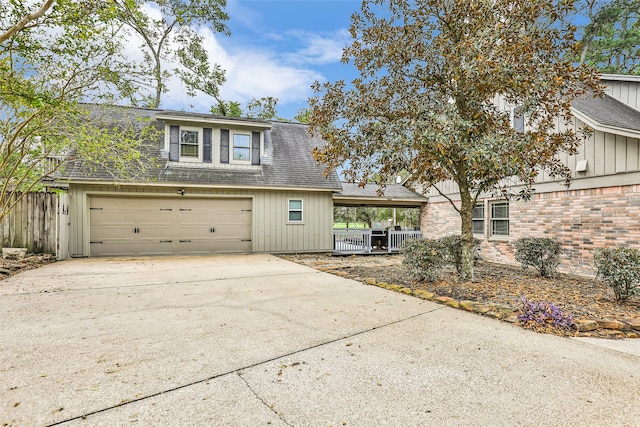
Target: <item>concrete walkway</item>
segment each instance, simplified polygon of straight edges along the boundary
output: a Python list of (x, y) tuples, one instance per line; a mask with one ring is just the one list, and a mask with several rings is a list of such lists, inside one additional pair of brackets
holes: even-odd
[(580, 341), (533, 333), (505, 323), (327, 274), (268, 255), (241, 256), (67, 260), (0, 281), (0, 425), (153, 425), (282, 426), (579, 425), (640, 426), (640, 357)]

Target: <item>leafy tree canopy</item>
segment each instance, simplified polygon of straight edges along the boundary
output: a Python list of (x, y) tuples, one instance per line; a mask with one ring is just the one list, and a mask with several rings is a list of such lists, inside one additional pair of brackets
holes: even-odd
[(275, 119), (277, 116), (277, 108), (278, 98), (267, 96), (269, 97), (257, 98), (253, 98), (247, 103), (246, 108), (246, 117), (252, 118), (269, 119)]
[[(82, 158), (92, 161), (95, 165), (108, 164), (118, 178), (144, 169), (147, 160), (140, 149), (142, 140), (149, 136), (150, 128), (139, 132), (144, 125), (122, 122), (117, 128), (89, 115), (89, 110), (78, 102), (87, 98), (108, 104), (114, 99), (106, 86), (114, 74), (125, 73), (129, 66), (119, 54), (123, 41), (119, 34), (120, 24), (116, 18), (114, 4), (100, 0), (56, 0), (37, 4), (14, 1), (0, 3), (0, 125), (0, 220), (12, 207), (6, 194), (15, 191), (24, 192), (39, 188), (43, 181), (72, 160)], [(20, 198), (13, 198), (16, 204)]]
[[(559, 151), (574, 153), (581, 139), (571, 128), (557, 128), (558, 121), (571, 121), (570, 100), (590, 90), (600, 92), (597, 74), (585, 66), (575, 67), (564, 55), (575, 48), (574, 27), (565, 19), (573, 10), (573, 1), (485, 0), (370, 0), (364, 2), (361, 11), (353, 15), (350, 31), (354, 41), (344, 52), (343, 61), (354, 63), (361, 75), (348, 85), (343, 81), (314, 85), (317, 96), (310, 100), (312, 129), (328, 142), (324, 148), (315, 151), (315, 158), (333, 168), (344, 167), (344, 174), (351, 182), (367, 182), (374, 176), (378, 183), (390, 182), (402, 170), (412, 171), (412, 182), (427, 188), (446, 180), (454, 181), (459, 188), (460, 201), (450, 201), (461, 216), (463, 245), (463, 278), (473, 278), (472, 208), (481, 194), (492, 191), (508, 191), (503, 180), (512, 177), (524, 185), (524, 197), (541, 168), (560, 178), (569, 178), (569, 170), (555, 157)], [(525, 130), (516, 130), (511, 126), (512, 111), (498, 108), (499, 98), (526, 116), (528, 125)]]
[[(218, 88), (224, 81), (224, 72), (217, 64), (209, 68), (209, 58), (201, 37), (196, 30), (200, 26), (206, 26), (215, 32), (230, 33), (224, 22), (229, 19), (225, 11), (226, 0), (111, 0), (118, 20), (124, 24), (126, 30), (131, 31), (142, 39), (141, 49), (143, 60), (132, 67), (129, 75), (135, 78), (114, 79), (117, 83), (120, 91), (125, 94), (133, 105), (141, 105), (157, 109), (161, 102), (162, 96), (167, 90), (167, 81), (173, 73), (177, 73), (186, 85), (188, 95), (192, 94), (197, 90), (201, 90), (217, 99)], [(177, 61), (180, 67), (172, 69), (165, 64)]]
[(589, 20), (588, 24), (583, 28), (580, 44), (581, 49), (579, 59), (580, 63), (586, 63), (605, 73), (628, 74), (640, 74), (640, 0), (584, 0), (582, 6)]

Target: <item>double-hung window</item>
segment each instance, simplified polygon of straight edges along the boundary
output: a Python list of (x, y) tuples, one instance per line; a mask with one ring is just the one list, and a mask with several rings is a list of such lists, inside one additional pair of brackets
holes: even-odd
[(485, 207), (483, 203), (482, 204), (478, 204), (473, 208), (472, 217), (472, 226), (473, 234), (477, 234), (484, 235), (485, 229)]
[(303, 223), (303, 199), (288, 199), (288, 223)]
[(197, 159), (199, 156), (199, 150), (200, 132), (196, 130), (180, 129), (180, 158), (193, 158)]
[(509, 203), (505, 201), (491, 203), (491, 236), (509, 236)]
[(233, 161), (250, 162), (251, 160), (251, 134), (235, 133), (233, 135)]

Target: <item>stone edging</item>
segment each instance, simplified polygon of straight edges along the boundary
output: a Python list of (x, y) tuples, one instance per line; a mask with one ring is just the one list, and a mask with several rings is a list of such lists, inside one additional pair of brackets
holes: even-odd
[[(453, 308), (460, 309), (512, 323), (517, 324), (518, 320), (517, 315), (518, 309), (505, 304), (491, 303), (484, 303), (468, 300), (459, 300), (446, 296), (440, 296), (425, 290), (415, 290), (396, 284), (389, 284), (385, 282), (379, 282), (374, 278), (358, 279), (363, 283), (398, 292), (449, 306)], [(610, 320), (602, 320), (590, 318), (580, 318), (574, 319), (575, 325), (575, 336), (585, 336), (615, 338), (640, 338), (640, 319)], [(348, 274), (337, 274), (344, 277)]]

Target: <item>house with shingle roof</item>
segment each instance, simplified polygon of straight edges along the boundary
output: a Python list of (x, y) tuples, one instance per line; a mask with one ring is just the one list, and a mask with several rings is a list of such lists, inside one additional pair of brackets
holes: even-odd
[(60, 181), (67, 183), (69, 198), (69, 250), (60, 257), (163, 255), (189, 255), (223, 253), (245, 253), (328, 252), (333, 250), (333, 218), (334, 196), (347, 204), (351, 198), (360, 204), (376, 205), (379, 200), (388, 205), (420, 207), (427, 199), (398, 185), (388, 186), (388, 197), (378, 198), (369, 191), (364, 199), (352, 186), (341, 183), (335, 170), (325, 174), (325, 168), (312, 157), (312, 149), (324, 145), (320, 137), (311, 137), (305, 124), (219, 116), (187, 112), (123, 107), (89, 106), (93, 115), (103, 115), (101, 121), (111, 123), (131, 123), (140, 130), (144, 126), (155, 127), (158, 136), (147, 141), (143, 148), (145, 158), (155, 159), (148, 167), (124, 181), (116, 178), (112, 170), (78, 161), (68, 164)]
[[(562, 243), (562, 266), (565, 271), (593, 274), (593, 249), (619, 245), (640, 248), (640, 75), (601, 75), (601, 81), (606, 87), (604, 97), (584, 96), (572, 101), (573, 129), (577, 132), (588, 130), (588, 135), (575, 155), (560, 154), (560, 159), (574, 173), (569, 187), (541, 172), (534, 187), (535, 191), (530, 201), (507, 200), (500, 197), (486, 197), (479, 201), (473, 213), (473, 228), (475, 237), (481, 240), (481, 253), (484, 259), (495, 262), (515, 264), (513, 241), (523, 237), (554, 237)], [(435, 188), (427, 192), (430, 201), (422, 211), (421, 227), (426, 237), (433, 238), (449, 234), (459, 234), (460, 218), (447, 201)], [(439, 185), (439, 190), (455, 201), (458, 189), (451, 183), (446, 182)], [(513, 127), (523, 126), (523, 117), (517, 117), (516, 109), (512, 109)], [(511, 106), (500, 105), (506, 112)]]

